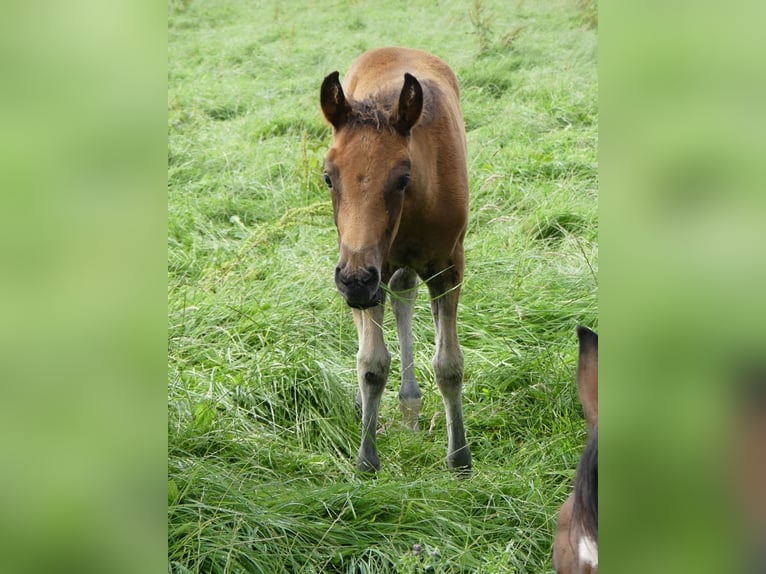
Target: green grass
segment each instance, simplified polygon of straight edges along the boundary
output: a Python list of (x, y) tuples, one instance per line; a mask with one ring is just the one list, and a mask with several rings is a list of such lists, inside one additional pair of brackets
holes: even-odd
[[(168, 431), (168, 571), (173, 572), (548, 572), (556, 512), (567, 495), (586, 433), (574, 385), (577, 323), (597, 328), (597, 113), (596, 38), (591, 3), (574, 0), (368, 2), (356, 0), (323, 3), (178, 0), (169, 4), (168, 107), (168, 306), (169, 310)], [(433, 432), (407, 433), (397, 427), (398, 347), (391, 313), (386, 318), (387, 342), (395, 358), (379, 421), (389, 427), (378, 439), (383, 468), (375, 479), (358, 477), (352, 468), (361, 432), (354, 412), (356, 335), (350, 312), (335, 290), (336, 236), (321, 167), (330, 135), (319, 114), (318, 87), (326, 73), (345, 70), (362, 50), (392, 44), (427, 49), (450, 62), (460, 81), (469, 150), (471, 209), (466, 246), (467, 267), (460, 307), (459, 333), (465, 356), (464, 413), (476, 471), (469, 480), (457, 480), (445, 469), (446, 435), (443, 416), (435, 416)], [(427, 427), (442, 403), (431, 372), (434, 332), (425, 288), (420, 290), (414, 323), (417, 371), (424, 395), (422, 426)]]

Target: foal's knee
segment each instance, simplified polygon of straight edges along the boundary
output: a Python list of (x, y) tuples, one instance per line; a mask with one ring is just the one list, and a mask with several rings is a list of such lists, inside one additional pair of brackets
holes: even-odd
[(389, 287), (395, 291), (405, 291), (414, 290), (418, 282), (418, 275), (413, 271), (406, 268), (400, 268), (394, 273), (389, 281)]
[(463, 353), (459, 351), (450, 355), (440, 354), (435, 357), (432, 364), (434, 371), (437, 383), (442, 393), (455, 391), (459, 392), (462, 386), (463, 376)]
[(381, 394), (386, 384), (389, 372), (391, 361), (390, 353), (385, 349), (381, 349), (372, 354), (359, 354), (357, 358), (357, 365), (360, 388), (363, 394), (370, 394), (374, 396)]

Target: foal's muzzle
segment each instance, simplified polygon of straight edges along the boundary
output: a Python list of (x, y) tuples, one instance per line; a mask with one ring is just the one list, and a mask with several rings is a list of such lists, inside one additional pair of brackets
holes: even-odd
[(337, 288), (346, 301), (349, 306), (362, 309), (372, 307), (379, 304), (381, 300), (380, 279), (380, 273), (377, 268), (370, 266), (366, 268), (358, 269), (351, 271), (344, 265), (338, 265), (335, 270), (335, 280)]

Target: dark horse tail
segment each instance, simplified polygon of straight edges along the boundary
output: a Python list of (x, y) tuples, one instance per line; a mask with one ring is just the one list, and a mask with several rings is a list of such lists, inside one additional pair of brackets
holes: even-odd
[(574, 501), (572, 515), (572, 522), (577, 528), (581, 528), (583, 533), (587, 535), (597, 542), (598, 538), (598, 426), (590, 434), (588, 441), (577, 468), (574, 487)]

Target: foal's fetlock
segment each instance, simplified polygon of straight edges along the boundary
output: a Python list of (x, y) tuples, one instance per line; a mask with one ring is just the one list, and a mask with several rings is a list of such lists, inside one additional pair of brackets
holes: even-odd
[(472, 458), (468, 448), (464, 447), (454, 452), (448, 454), (447, 458), (448, 466), (459, 477), (469, 477), (472, 473)]
[(364, 452), (360, 451), (356, 461), (355, 467), (358, 472), (365, 473), (376, 473), (380, 468), (380, 461), (378, 455), (375, 453)]
[(422, 404), (422, 398), (404, 398), (400, 397), (399, 402), (400, 410), (402, 414), (402, 422), (404, 427), (409, 430), (415, 431), (419, 431), (419, 416)]

